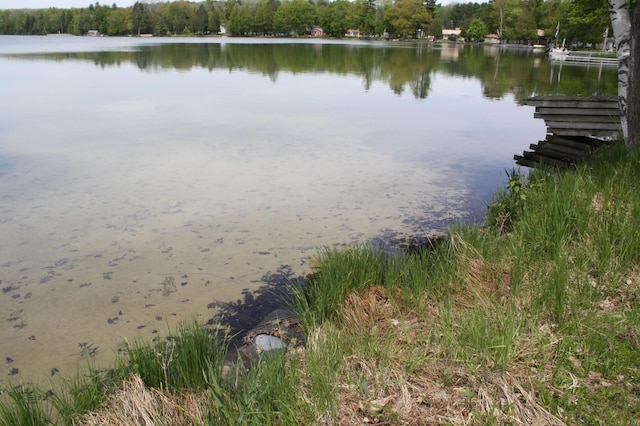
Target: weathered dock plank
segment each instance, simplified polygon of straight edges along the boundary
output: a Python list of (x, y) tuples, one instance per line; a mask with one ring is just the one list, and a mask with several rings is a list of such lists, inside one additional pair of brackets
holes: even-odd
[(537, 149), (535, 148), (543, 149), (547, 151), (551, 150), (574, 158), (578, 158), (589, 155), (591, 153), (586, 150), (573, 148), (560, 145), (551, 142), (544, 140), (546, 141), (541, 141), (537, 144), (531, 144), (529, 149)]
[(608, 138), (612, 136), (611, 130), (607, 130), (585, 129), (582, 130), (578, 129), (564, 129), (548, 128), (547, 131), (548, 134), (562, 134), (562, 136), (585, 137), (604, 137)]
[(605, 144), (605, 142), (599, 139), (583, 137), (573, 137), (573, 138), (554, 135), (547, 135), (546, 140), (557, 145), (560, 145), (584, 150), (591, 151)]
[(528, 160), (532, 161), (535, 163), (550, 166), (562, 168), (569, 168), (574, 166), (576, 164), (569, 161), (567, 161), (551, 158), (547, 156), (525, 151), (523, 153), (523, 157)]
[[(545, 120), (548, 127), (555, 129), (566, 129), (587, 130), (591, 129), (596, 130), (608, 130), (614, 133), (620, 131), (621, 127), (620, 123), (612, 122), (593, 122), (578, 120), (580, 121), (565, 121)], [(554, 132), (558, 134), (560, 132)]]
[(523, 103), (537, 107), (533, 117), (544, 119), (547, 127), (547, 135), (545, 140), (538, 143), (530, 145), (531, 152), (525, 150), (522, 156), (513, 155), (517, 164), (528, 167), (550, 166), (564, 168), (571, 167), (586, 158), (589, 154), (603, 145), (607, 144), (606, 140), (600, 138), (613, 138), (620, 134), (621, 128), (619, 107), (617, 97), (605, 96), (540, 96), (527, 99)]
[(581, 122), (619, 123), (619, 115), (606, 114), (604, 113), (592, 115), (593, 114), (585, 114), (573, 113), (566, 111), (563, 113), (549, 114), (536, 112), (534, 114), (534, 118), (540, 118), (546, 121), (556, 121)]
[(541, 116), (535, 118), (540, 118), (546, 115), (570, 115), (601, 116), (612, 117), (619, 116), (619, 106), (616, 102), (615, 107), (597, 108), (587, 108), (559, 107), (537, 107), (536, 110), (535, 116)]

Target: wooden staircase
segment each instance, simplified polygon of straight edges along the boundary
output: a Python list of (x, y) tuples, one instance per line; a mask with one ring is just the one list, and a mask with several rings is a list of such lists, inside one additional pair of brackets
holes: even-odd
[(526, 99), (524, 104), (537, 107), (533, 117), (544, 119), (547, 127), (546, 139), (530, 146), (531, 151), (524, 151), (522, 156), (514, 154), (514, 159), (518, 165), (529, 167), (554, 167), (567, 168), (573, 166), (585, 158), (595, 150), (609, 143), (621, 134), (620, 114), (618, 98), (614, 96), (539, 96)]

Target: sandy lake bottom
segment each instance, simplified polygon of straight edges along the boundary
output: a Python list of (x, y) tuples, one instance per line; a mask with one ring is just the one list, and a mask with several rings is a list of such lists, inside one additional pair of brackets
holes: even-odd
[(435, 167), (426, 170), (418, 165), (399, 168), (373, 152), (351, 152), (349, 147), (336, 144), (328, 149), (271, 155), (254, 146), (250, 155), (237, 148), (226, 149), (224, 157), (212, 155), (206, 143), (194, 143), (188, 152), (178, 149), (149, 156), (111, 149), (110, 156), (93, 153), (93, 157), (54, 163), (47, 156), (32, 155), (4, 168), (0, 225), (3, 322), (0, 335), (3, 371), (11, 382), (22, 380), (41, 381), (57, 374), (69, 377), (90, 359), (101, 367), (110, 364), (125, 338), (149, 340), (165, 334), (179, 322), (196, 318), (204, 323), (216, 313), (210, 304), (240, 300), (244, 290), (252, 291), (264, 284), (264, 278), (286, 265), (293, 276), (309, 272), (307, 260), (327, 246), (358, 241), (363, 242), (388, 230), (411, 233), (410, 221), (422, 220), (428, 223), (454, 221), (464, 215), (465, 189), (456, 190)]

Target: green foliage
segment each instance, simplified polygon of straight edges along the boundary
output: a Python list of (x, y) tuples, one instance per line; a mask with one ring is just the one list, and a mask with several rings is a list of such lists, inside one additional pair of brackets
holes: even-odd
[(257, 7), (255, 11), (253, 23), (253, 28), (255, 33), (260, 34), (269, 34), (273, 32), (273, 20), (275, 13), (277, 9), (277, 2), (273, 0), (261, 0)]
[(427, 29), (432, 18), (431, 12), (426, 8), (420, 0), (397, 0), (393, 5), (386, 9), (385, 18), (390, 25), (394, 34), (404, 37), (415, 38), (417, 34), (418, 29)]
[(468, 27), (465, 29), (464, 34), (466, 37), (473, 41), (479, 41), (483, 39), (488, 33), (487, 27), (483, 21), (475, 17), (470, 23)]
[(530, 184), (526, 182), (526, 177), (520, 169), (505, 170), (508, 179), (506, 189), (498, 193), (496, 199), (489, 205), (487, 221), (489, 225), (508, 231), (511, 229), (513, 223), (521, 214), (527, 200), (527, 194), (531, 191), (533, 191), (540, 187), (543, 177), (540, 173), (531, 176), (534, 183)]
[(514, 27), (514, 38), (525, 42), (528, 40), (537, 40), (537, 28), (539, 28), (538, 24), (535, 19), (534, 12), (529, 4), (525, 3), (520, 7)]
[(356, 12), (357, 5), (347, 0), (337, 0), (329, 3), (323, 10), (321, 23), (325, 34), (338, 38), (343, 37), (349, 29), (356, 28), (355, 22), (356, 20)]
[(571, 2), (572, 6), (568, 12), (566, 29), (562, 29), (560, 38), (575, 39), (588, 43), (601, 43), (603, 40), (603, 35), (606, 29), (610, 27), (611, 23), (608, 11), (608, 5), (606, 1), (600, 0), (582, 0)]
[[(530, 41), (537, 39), (536, 28), (544, 29), (548, 37), (554, 33), (557, 23), (561, 21), (562, 37), (583, 42), (601, 42), (604, 29), (610, 24), (606, 1), (596, 0), (566, 2), (557, 0), (534, 2), (522, 0), (498, 0), (487, 3), (452, 3), (442, 6), (433, 1), (399, 0), (379, 7), (374, 0), (357, 0), (348, 7), (332, 5), (343, 1), (310, 3), (304, 0), (263, 0), (252, 2), (230, 1), (208, 1), (203, 2), (178, 1), (151, 3), (136, 2), (132, 7), (122, 8), (96, 4), (87, 8), (69, 9), (40, 9), (0, 10), (0, 34), (32, 34), (65, 33), (84, 35), (90, 30), (97, 30), (106, 35), (118, 35), (151, 33), (158, 35), (199, 34), (217, 34), (223, 21), (232, 35), (257, 35), (292, 32), (299, 35), (321, 22), (325, 32), (335, 37), (342, 37), (347, 29), (359, 29), (363, 35), (381, 35), (386, 28), (397, 35), (412, 38), (416, 36), (417, 30), (438, 37), (442, 34), (437, 28), (470, 28), (472, 21), (479, 19), (485, 24), (486, 30), (477, 31), (475, 23), (469, 38), (478, 39), (491, 32), (499, 32), (500, 17), (502, 13), (503, 40)], [(434, 16), (437, 16), (438, 25), (431, 25)], [(332, 9), (326, 14), (324, 8)]]
[(275, 13), (273, 23), (275, 30), (280, 32), (289, 33), (293, 35), (299, 35), (307, 31), (311, 30), (313, 26), (319, 23), (318, 11), (317, 7), (314, 3), (310, 3), (304, 0), (289, 0), (282, 3)]
[(355, 4), (356, 8), (355, 22), (352, 28), (357, 28), (361, 30), (362, 34), (369, 36), (370, 35), (381, 34), (383, 31), (382, 10), (377, 8), (375, 0), (356, 0)]
[(235, 36), (242, 35), (247, 35), (251, 31), (252, 25), (252, 19), (251, 12), (248, 6), (243, 5), (240, 3), (234, 3), (231, 8), (231, 10), (227, 20), (227, 30), (230, 34)]
[(487, 8), (487, 4), (483, 3), (461, 3), (453, 2), (436, 9), (436, 13), (440, 21), (443, 28), (451, 29), (467, 27), (470, 22), (473, 18), (482, 17), (483, 11)]
[(440, 39), (442, 36), (442, 32), (443, 28), (440, 20), (436, 19), (433, 19), (429, 25), (428, 30), (428, 35), (432, 36), (437, 39)]

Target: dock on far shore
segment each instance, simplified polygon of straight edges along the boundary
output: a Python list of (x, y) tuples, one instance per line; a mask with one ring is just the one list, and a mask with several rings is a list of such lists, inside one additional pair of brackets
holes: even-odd
[(550, 54), (550, 60), (553, 62), (590, 65), (595, 65), (618, 66), (618, 60), (616, 56), (612, 56), (602, 52), (590, 51), (567, 51), (567, 54), (555, 55)]

